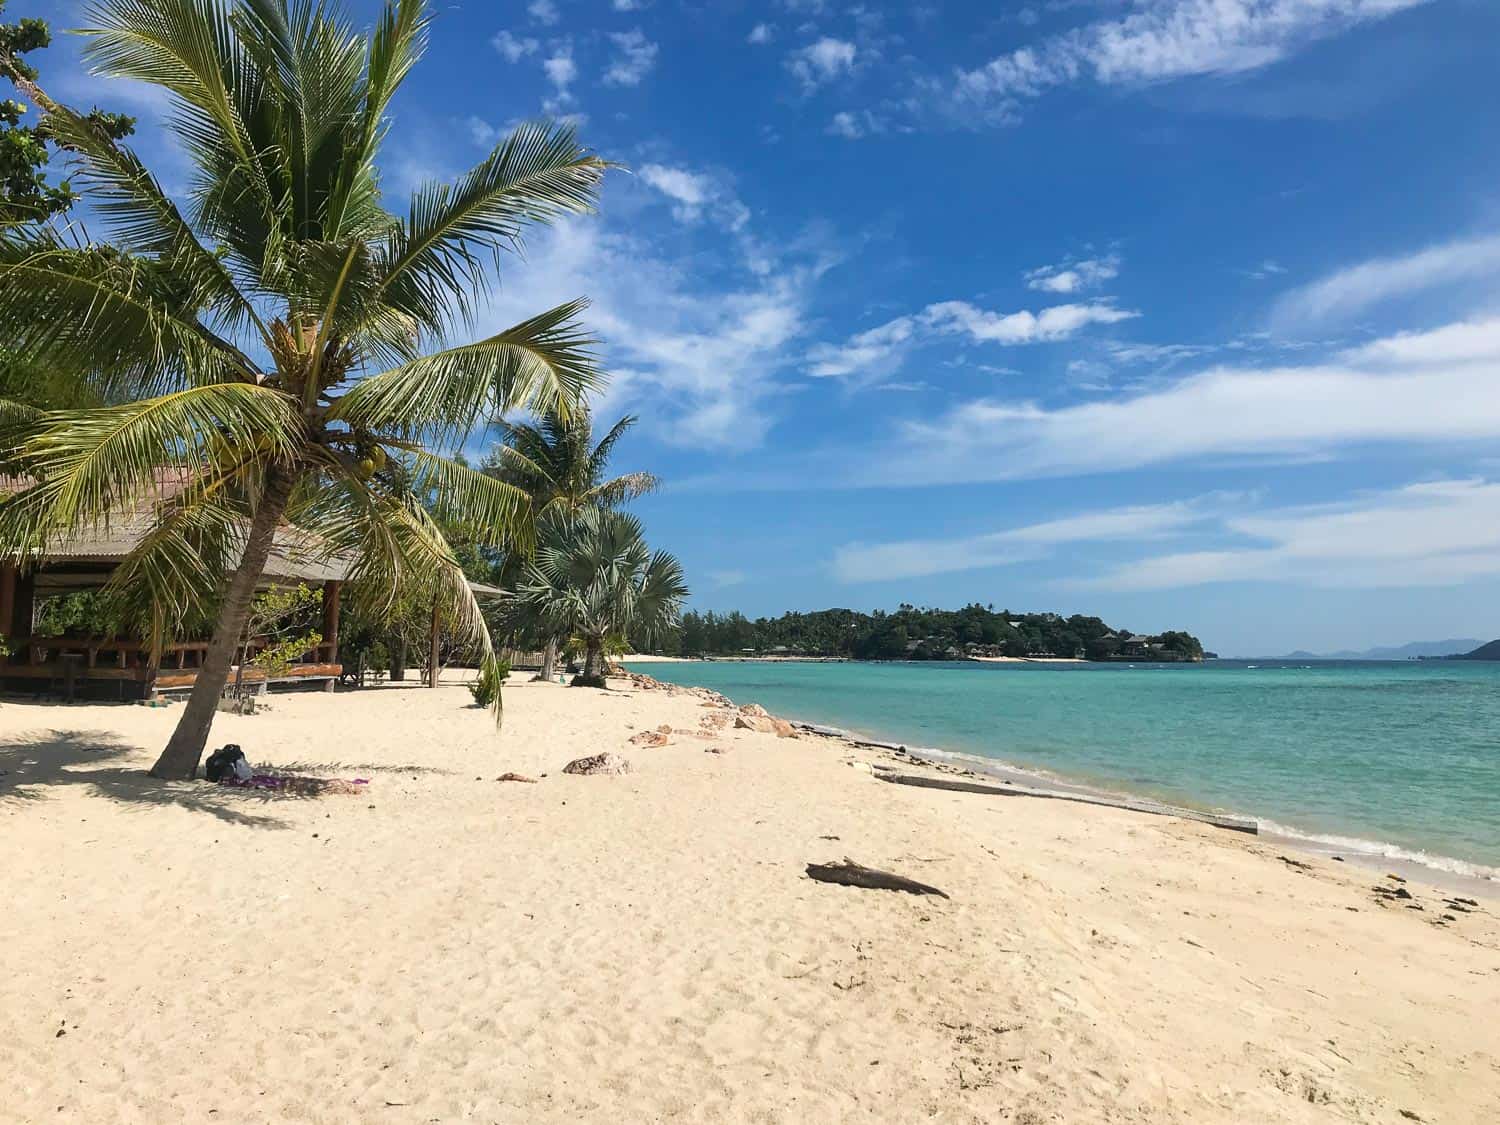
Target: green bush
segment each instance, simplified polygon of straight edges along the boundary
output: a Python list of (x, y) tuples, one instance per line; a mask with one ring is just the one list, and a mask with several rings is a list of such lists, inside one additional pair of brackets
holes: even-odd
[(499, 660), (482, 668), (478, 677), (469, 687), (476, 704), (481, 707), (489, 707), (494, 704), (500, 689), (500, 685), (510, 672), (510, 662), (505, 660)]

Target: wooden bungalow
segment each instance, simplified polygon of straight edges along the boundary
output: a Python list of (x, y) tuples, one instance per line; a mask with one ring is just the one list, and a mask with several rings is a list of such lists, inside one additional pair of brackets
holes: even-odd
[[(208, 647), (207, 638), (177, 641), (154, 653), (139, 637), (41, 636), (34, 634), (38, 607), (46, 598), (103, 587), (114, 569), (149, 530), (152, 518), (145, 513), (113, 522), (109, 528), (75, 536), (26, 568), (0, 562), (0, 634), (10, 652), (0, 656), (0, 687), (119, 699), (151, 698), (158, 692), (191, 689)], [(321, 642), (274, 679), (276, 683), (319, 683), (332, 691), (342, 671), (338, 653), (340, 592), (349, 567), (313, 549), (316, 544), (298, 530), (284, 526), (277, 534), (260, 588), (304, 584), (323, 587)], [(265, 671), (246, 665), (241, 679), (265, 690)], [(252, 655), (262, 644), (251, 641)]]

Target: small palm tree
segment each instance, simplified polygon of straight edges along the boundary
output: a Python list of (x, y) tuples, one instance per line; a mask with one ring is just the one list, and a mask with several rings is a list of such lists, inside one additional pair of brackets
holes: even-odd
[(502, 440), (484, 464), (483, 470), (524, 490), (530, 498), (534, 517), (539, 518), (557, 508), (576, 511), (586, 506), (613, 508), (656, 490), (661, 481), (649, 472), (635, 472), (607, 479), (608, 462), (620, 438), (638, 421), (633, 415), (622, 416), (597, 444), (593, 440), (593, 413), (586, 403), (582, 403), (567, 415), (552, 410), (543, 415), (538, 425), (506, 423)]
[(0, 507), (0, 554), (27, 557), (63, 535), (142, 502), (167, 469), (187, 486), (156, 503), (156, 526), (116, 571), (114, 585), (148, 591), (164, 629), (210, 607), (217, 623), (192, 695), (153, 774), (192, 777), (230, 670), (237, 638), (278, 527), (287, 522), (315, 534), (330, 554), (353, 559), (353, 586), (386, 598), (420, 585), (489, 657), (489, 634), (453, 551), (421, 500), (430, 497), (503, 544), (526, 526), (524, 491), (432, 451), (456, 447), (479, 419), (515, 408), (566, 413), (600, 380), (573, 301), (492, 336), (454, 347), (449, 331), (466, 322), (500, 250), (516, 248), (527, 225), (592, 208), (606, 163), (579, 147), (571, 128), (523, 125), (457, 182), (419, 187), (402, 216), (383, 208), (377, 166), (392, 98), (424, 51), (430, 15), (427, 0), (386, 0), (372, 34), (358, 33), (332, 3), (280, 0), (100, 0), (90, 10), (85, 56), (96, 74), (144, 81), (165, 90), (174, 108), (170, 125), (195, 167), (184, 214), (136, 156), (77, 113), (47, 97), (11, 59), (0, 68), (46, 113), (49, 134), (76, 157), (78, 181), (115, 238), (112, 245), (80, 244), (50, 226), (0, 229), (0, 339), (58, 369), (80, 373), (110, 406), (53, 412), (23, 442), (16, 459), (35, 484)]
[(534, 558), (527, 564), (513, 597), (515, 609), (556, 636), (578, 636), (586, 649), (583, 670), (573, 681), (574, 686), (605, 686), (604, 650), (608, 638), (634, 632), (650, 638), (675, 625), (688, 592), (679, 560), (664, 551), (652, 553), (645, 542), (640, 521), (625, 513), (586, 507), (575, 513), (555, 513), (543, 521)]
[[(594, 443), (592, 413), (584, 403), (567, 417), (555, 411), (547, 412), (536, 424), (505, 424), (502, 442), (484, 462), (484, 471), (524, 491), (530, 499), (532, 518), (542, 519), (555, 512), (575, 513), (585, 507), (613, 508), (657, 489), (659, 478), (645, 471), (607, 478), (608, 461), (618, 441), (638, 420), (629, 414), (619, 419), (603, 438)], [(556, 635), (545, 636), (542, 668), (536, 679), (549, 681), (553, 677), (559, 641)], [(502, 586), (513, 587), (526, 558), (521, 552), (511, 552), (500, 577)]]

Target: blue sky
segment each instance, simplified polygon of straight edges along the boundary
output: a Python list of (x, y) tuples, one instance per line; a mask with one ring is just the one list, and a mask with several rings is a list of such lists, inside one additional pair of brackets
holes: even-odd
[[(642, 416), (618, 466), (656, 470), (669, 486), (639, 506), (652, 537), (684, 559), (699, 607), (747, 611), (977, 602), (1095, 614), (1138, 631), (1186, 627), (1226, 655), (1500, 634), (1500, 155), (1493, 76), (1500, 61), (1500, 6), (1483, 0), (1044, 0), (1031, 4), (854, 6), (817, 0), (693, 5), (670, 0), (540, 0), (443, 5), (428, 55), (398, 103), (384, 175), (393, 208), (422, 179), (459, 174), (520, 118), (572, 114), (589, 146), (629, 167), (608, 179), (600, 215), (534, 234), (481, 320), (496, 329), (569, 297), (588, 295), (614, 378), (599, 411)], [(170, 187), (184, 166), (159, 126), (165, 107), (148, 91), (101, 85), (77, 68), (77, 42), (62, 41), (38, 61), (55, 93), (140, 114), (138, 146)], [(77, 27), (82, 6), (12, 2), (8, 12)]]

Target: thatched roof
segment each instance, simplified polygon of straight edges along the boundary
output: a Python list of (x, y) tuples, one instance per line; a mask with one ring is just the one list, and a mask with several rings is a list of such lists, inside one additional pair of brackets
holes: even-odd
[[(43, 565), (74, 562), (118, 562), (128, 555), (156, 525), (155, 505), (176, 495), (185, 486), (185, 478), (179, 470), (165, 469), (158, 472), (151, 495), (142, 498), (133, 511), (118, 514), (93, 527), (76, 529), (67, 539), (51, 544), (39, 561)], [(333, 556), (317, 536), (284, 523), (277, 530), (264, 572), (266, 579), (313, 583), (345, 579), (352, 568), (352, 560)], [(23, 491), (32, 482), (20, 478), (0, 476), (0, 496)]]

